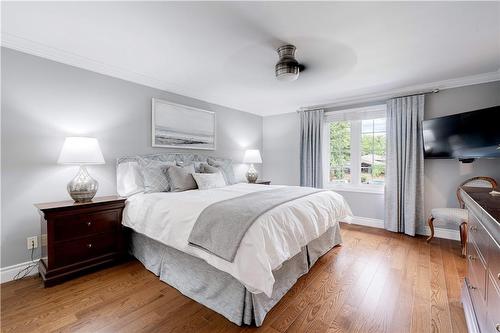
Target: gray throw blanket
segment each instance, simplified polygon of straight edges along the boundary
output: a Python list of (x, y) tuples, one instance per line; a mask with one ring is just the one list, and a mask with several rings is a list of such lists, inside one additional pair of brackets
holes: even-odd
[(259, 217), (268, 211), (284, 203), (325, 190), (306, 187), (284, 187), (282, 188), (250, 193), (234, 198), (214, 203), (203, 210), (196, 222), (191, 232), (188, 240), (190, 244), (201, 248), (228, 261), (233, 262), (238, 249), (243, 238), (247, 231), (257, 219)]

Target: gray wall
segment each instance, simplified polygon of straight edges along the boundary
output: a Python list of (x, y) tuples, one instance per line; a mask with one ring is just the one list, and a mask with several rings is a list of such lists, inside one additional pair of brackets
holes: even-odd
[[(264, 118), (264, 147), (263, 154), (266, 162), (263, 169), (264, 177), (283, 184), (294, 185), (299, 183), (299, 120), (297, 112)], [(479, 175), (491, 176), (500, 181), (500, 159), (485, 160), (481, 159), (469, 165), (460, 163), (456, 160), (425, 160), (425, 211), (427, 215), (433, 207), (457, 207), (455, 191), (458, 184), (465, 179)], [(488, 107), (500, 104), (500, 81), (445, 90), (435, 94), (428, 95), (426, 99), (425, 115), (426, 119)], [(379, 194), (350, 192), (341, 192), (346, 198), (356, 216), (383, 219), (384, 214), (383, 195)], [(423, 233), (424, 220), (419, 227), (419, 232)], [(342, 109), (360, 106), (354, 105), (334, 109)], [(383, 101), (368, 103), (370, 104), (385, 103)]]
[(299, 118), (297, 112), (280, 115), (264, 117), (263, 120), (263, 165), (263, 178), (271, 180), (273, 184), (292, 185), (300, 185), (299, 152), (299, 146), (300, 142), (299, 133)]
[(1, 116), (1, 193), (2, 197), (1, 214), (1, 268), (29, 260), (29, 252), (26, 247), (26, 237), (40, 234), (39, 217), (33, 203), (67, 200), (66, 184), (76, 173), (78, 167), (57, 165), (56, 162), (65, 137), (84, 135), (98, 138), (106, 161), (106, 165), (89, 167), (89, 171), (100, 183), (99, 195), (115, 194), (116, 190), (115, 159), (120, 156), (158, 152), (177, 151), (151, 147), (151, 98), (156, 97), (183, 104), (215, 111), (217, 115), (217, 152), (200, 152), (241, 161), (245, 148), (262, 149), (262, 117), (158, 90), (7, 49), (2, 48), (1, 71), (2, 93)]

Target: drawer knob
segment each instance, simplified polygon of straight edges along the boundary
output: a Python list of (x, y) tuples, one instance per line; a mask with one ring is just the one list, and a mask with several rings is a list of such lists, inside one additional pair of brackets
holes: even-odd
[(86, 245), (88, 246), (86, 247), (91, 248), (92, 246), (92, 244), (90, 243)]
[(472, 290), (476, 290), (477, 288), (471, 285), (468, 285), (468, 288)]
[(90, 227), (92, 223), (89, 221), (88, 223), (87, 221), (87, 226), (89, 226)]
[(471, 225), (470, 230), (474, 232), (477, 231), (477, 227), (476, 226), (472, 226)]
[(470, 255), (468, 256), (469, 260), (473, 261), (476, 260), (476, 257), (472, 255)]

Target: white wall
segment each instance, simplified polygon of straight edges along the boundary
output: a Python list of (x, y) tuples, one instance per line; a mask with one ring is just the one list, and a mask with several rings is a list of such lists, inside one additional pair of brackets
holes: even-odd
[(32, 204), (41, 202), (67, 200), (66, 184), (76, 173), (77, 167), (56, 164), (65, 136), (84, 135), (98, 138), (106, 161), (106, 165), (89, 167), (89, 171), (99, 181), (100, 187), (97, 195), (115, 194), (116, 190), (115, 177), (115, 162), (117, 157), (129, 155), (178, 151), (151, 147), (151, 97), (157, 97), (183, 104), (215, 111), (217, 115), (217, 151), (189, 151), (229, 158), (241, 162), (245, 148), (262, 149), (262, 117), (147, 87), (7, 49), (2, 48), (1, 71), (2, 93), (1, 116), (1, 193), (2, 197), (1, 214), (1, 268), (29, 260), (29, 252), (26, 247), (26, 237), (40, 234), (39, 216)]
[[(276, 184), (275, 179), (284, 184), (293, 185), (299, 184), (299, 118), (297, 112), (264, 118), (264, 155), (266, 159), (264, 166), (264, 177), (271, 180)], [(457, 207), (455, 191), (458, 184), (468, 178), (479, 175), (491, 176), (500, 181), (500, 158), (490, 160), (477, 160), (473, 163), (468, 165), (461, 164), (456, 160), (425, 160), (425, 194), (424, 203), (426, 215), (434, 207)], [(500, 104), (500, 81), (445, 90), (435, 94), (427, 95), (426, 99), (425, 114), (426, 119), (484, 108)], [(362, 193), (339, 191), (351, 205), (354, 215), (377, 219), (383, 219), (384, 213), (383, 194)], [(367, 104), (347, 106), (340, 109), (384, 103), (384, 101), (376, 101)], [(424, 220), (418, 227), (418, 231), (423, 234)], [(450, 228), (454, 226), (442, 226)]]

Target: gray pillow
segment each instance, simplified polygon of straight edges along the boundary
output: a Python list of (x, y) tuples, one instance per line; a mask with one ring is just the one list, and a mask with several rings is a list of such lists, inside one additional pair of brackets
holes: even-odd
[(218, 173), (193, 173), (193, 177), (195, 180), (200, 190), (203, 190), (221, 187), (227, 186), (223, 176), (220, 172), (216, 172)]
[(200, 172), (203, 173), (217, 173), (222, 171), (218, 168), (219, 167), (211, 166), (206, 163), (202, 163), (200, 166)]
[(233, 165), (231, 161), (229, 160), (219, 160), (212, 158), (208, 158), (207, 161), (210, 166), (216, 167), (219, 169), (223, 176), (227, 185), (231, 185), (236, 183), (236, 182), (233, 169)]
[(165, 162), (154, 160), (148, 159), (138, 158), (138, 162), (139, 168), (143, 177), (144, 184), (144, 188), (146, 193), (159, 192), (164, 192), (169, 191), (169, 183), (167, 178), (165, 174), (166, 169), (171, 166), (175, 166), (175, 162)]
[(202, 173), (203, 173), (202, 164), (206, 164), (206, 163), (198, 161), (191, 161), (185, 162), (181, 161), (177, 161), (176, 164), (177, 166), (184, 167), (189, 165), (193, 165), (195, 170), (195, 172)]
[(178, 166), (171, 166), (166, 169), (166, 173), (168, 180), (170, 184), (170, 191), (177, 192), (189, 190), (196, 189), (197, 185), (192, 175), (196, 172), (193, 164), (182, 167)]

